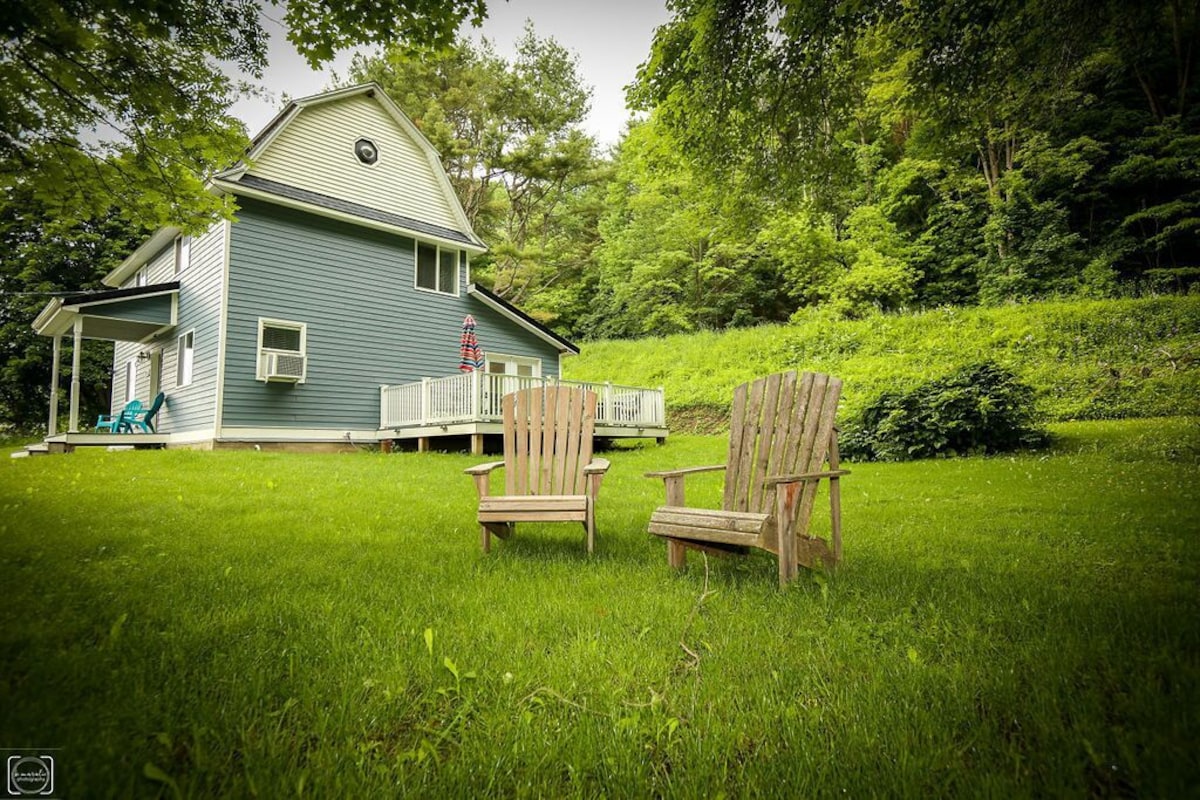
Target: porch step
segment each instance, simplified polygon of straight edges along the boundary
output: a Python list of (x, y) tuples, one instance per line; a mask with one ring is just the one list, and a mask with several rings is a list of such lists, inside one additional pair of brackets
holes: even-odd
[(11, 453), (11, 458), (22, 458), (34, 455), (45, 455), (49, 454), (49, 448), (47, 444), (43, 443), (26, 445), (24, 449)]

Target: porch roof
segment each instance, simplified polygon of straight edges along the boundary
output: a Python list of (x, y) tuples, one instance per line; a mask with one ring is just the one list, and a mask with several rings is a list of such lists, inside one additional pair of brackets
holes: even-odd
[(63, 335), (71, 331), (77, 321), (81, 321), (83, 338), (120, 341), (143, 342), (170, 330), (176, 325), (180, 282), (175, 281), (144, 286), (103, 291), (69, 294), (51, 300), (33, 322), (33, 328), (37, 334), (50, 337)]

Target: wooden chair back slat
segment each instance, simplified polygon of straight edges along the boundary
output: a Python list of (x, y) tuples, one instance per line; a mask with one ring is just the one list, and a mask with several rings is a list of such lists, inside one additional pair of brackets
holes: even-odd
[[(822, 374), (789, 372), (769, 376), (737, 387), (734, 396), (723, 508), (727, 511), (769, 513), (775, 508), (775, 491), (764, 483), (772, 475), (819, 471), (828, 457), (835, 413), (841, 390), (841, 381)], [(797, 519), (806, 524), (812, 508), (818, 483), (805, 483), (801, 501), (797, 506)]]
[[(798, 385), (797, 373), (791, 371), (782, 375), (778, 401), (776, 405), (776, 416), (774, 428), (775, 445), (768, 448), (769, 455), (764, 475), (783, 475), (786, 458), (787, 444), (791, 441), (793, 430), (799, 427), (794, 418), (794, 407), (797, 399)], [(760, 508), (774, 508), (775, 488), (772, 487), (765, 489)]]
[(506, 469), (506, 493), (510, 495), (585, 494), (586, 484), (582, 469), (592, 461), (596, 393), (567, 387), (536, 387), (507, 395), (503, 398), (504, 454)]
[(749, 384), (742, 384), (735, 388), (732, 402), (730, 438), (727, 457), (723, 501), (723, 508), (727, 510), (734, 510), (736, 505), (735, 499), (737, 483), (736, 469), (740, 461), (743, 444), (743, 427), (749, 390)]
[[(824, 380), (819, 402), (815, 390), (812, 402), (813, 406), (819, 406), (812, 426), (815, 430), (813, 447), (809, 450), (807, 461), (798, 465), (801, 472), (811, 472), (820, 471), (828, 460), (831, 469), (836, 467), (836, 457), (830, 458), (834, 437), (835, 417), (842, 384), (838, 379), (821, 376)], [(801, 499), (792, 522), (792, 530), (807, 531), (813, 510), (818, 486), (816, 481), (804, 483)]]
[(516, 460), (517, 438), (516, 420), (517, 416), (515, 397), (510, 401), (509, 397), (505, 397), (502, 402), (503, 437), (504, 463), (515, 468), (505, 470), (505, 495), (517, 495), (517, 477)]
[(764, 478), (768, 475), (767, 468), (772, 451), (776, 449), (773, 445), (777, 432), (777, 417), (782, 379), (782, 374), (775, 373), (768, 377), (764, 386), (758, 441), (753, 463), (748, 504), (749, 509), (762, 509), (766, 490)]

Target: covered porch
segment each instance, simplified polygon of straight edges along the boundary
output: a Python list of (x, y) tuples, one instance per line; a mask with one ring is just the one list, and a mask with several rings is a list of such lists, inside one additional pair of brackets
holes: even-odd
[[(38, 335), (51, 337), (53, 344), (47, 435), (46, 442), (51, 452), (79, 445), (118, 444), (117, 439), (107, 434), (81, 434), (79, 417), (82, 349), (84, 339), (145, 343), (163, 338), (173, 331), (177, 322), (179, 281), (151, 285), (68, 295), (51, 300), (34, 321), (33, 328)], [(66, 431), (61, 431), (59, 421), (60, 379), (63, 338), (71, 336), (72, 354), (70, 371), (69, 412)], [(120, 444), (157, 446), (166, 441), (166, 435), (121, 435)]]
[(506, 394), (535, 386), (552, 384), (583, 387), (597, 394), (595, 435), (602, 438), (653, 438), (661, 442), (668, 436), (663, 389), (626, 386), (609, 383), (569, 381), (550, 378), (492, 373), (477, 370), (447, 377), (433, 378), (406, 384), (380, 387), (380, 439), (417, 439), (421, 450), (427, 449), (430, 438), (469, 435), (473, 453), (482, 453), (484, 435), (503, 433), (501, 400)]

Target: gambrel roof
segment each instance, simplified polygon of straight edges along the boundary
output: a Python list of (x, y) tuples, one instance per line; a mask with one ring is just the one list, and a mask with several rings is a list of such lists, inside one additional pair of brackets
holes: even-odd
[[(475, 234), (443, 168), (438, 152), (401, 109), (373, 82), (293, 100), (253, 139), (242, 161), (213, 177), (209, 190), (252, 198), (476, 253), (485, 252), (486, 246)], [(177, 228), (168, 227), (159, 230), (104, 279), (107, 284), (117, 286), (180, 233)], [(378, 156), (369, 164), (357, 156), (358, 142), (368, 141)]]

